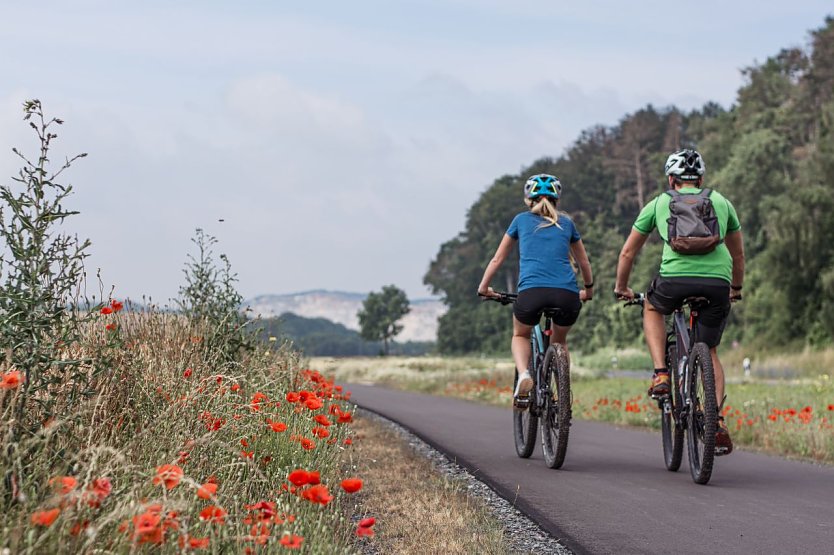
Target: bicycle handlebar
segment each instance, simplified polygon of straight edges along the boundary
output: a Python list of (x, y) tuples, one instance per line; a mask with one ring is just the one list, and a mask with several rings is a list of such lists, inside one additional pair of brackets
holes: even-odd
[(493, 291), (498, 297), (489, 296), (478, 293), (479, 296), (483, 298), (484, 301), (489, 300), (501, 303), (502, 305), (513, 304), (517, 298), (518, 294), (506, 293), (507, 292)]
[(629, 300), (619, 296), (617, 296), (617, 300), (626, 300), (624, 306), (644, 306), (645, 296), (643, 293), (636, 293), (633, 299)]

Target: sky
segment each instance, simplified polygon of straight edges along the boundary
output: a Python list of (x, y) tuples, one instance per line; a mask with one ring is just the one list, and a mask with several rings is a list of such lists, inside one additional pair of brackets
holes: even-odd
[(161, 303), (176, 296), (196, 227), (218, 237), (216, 252), (228, 255), (244, 297), (321, 289), (368, 292), (393, 282), (413, 298), (430, 296), (422, 278), (441, 244), (462, 231), (467, 209), (498, 176), (517, 172), (540, 157), (561, 155), (586, 127), (611, 124), (647, 104), (691, 109), (713, 100), (729, 108), (744, 80), (740, 70), (792, 46), (808, 46), (808, 34), (834, 12), (830, 0), (703, 2), (677, 5), (653, 0), (573, 2), (546, 0), (375, 0), (122, 2), (92, 0), (23, 2), (0, 2), (0, 180), (9, 184), (19, 165), (10, 148), (33, 152), (34, 136), (21, 119), (22, 101), (39, 97), (49, 115), (64, 118), (52, 160), (80, 152), (90, 153), (64, 174), (75, 192), (66, 205), (82, 213), (67, 221), (65, 230), (93, 240), (86, 267), (120, 298), (148, 296)]

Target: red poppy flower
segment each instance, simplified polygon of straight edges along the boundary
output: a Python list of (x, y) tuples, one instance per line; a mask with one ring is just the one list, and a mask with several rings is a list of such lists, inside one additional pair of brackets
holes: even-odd
[(307, 484), (309, 481), (309, 473), (302, 469), (296, 469), (288, 474), (288, 480), (292, 483), (297, 486), (301, 486)]
[(90, 522), (89, 520), (77, 521), (71, 528), (69, 533), (73, 536), (78, 536), (82, 532), (86, 530), (89, 526)]
[(282, 422), (278, 422), (269, 420), (267, 422), (272, 431), (279, 433), (283, 432), (287, 430), (287, 425)]
[(251, 410), (256, 411), (260, 411), (260, 406), (262, 402), (268, 402), (268, 396), (261, 392), (256, 392), (253, 396), (250, 404)]
[(231, 386), (231, 391), (236, 392), (239, 390), (240, 390), (240, 385), (236, 383)]
[(254, 454), (254, 451), (249, 451), (241, 450), (240, 453), (241, 458), (248, 459), (252, 459)]
[(374, 535), (374, 531), (372, 528), (368, 527), (357, 527), (356, 531), (356, 535), (360, 537), (373, 537)]
[(23, 376), (20, 370), (13, 370), (3, 374), (0, 378), (0, 389), (14, 389), (20, 386), (23, 380)]
[(218, 484), (212, 482), (208, 482), (201, 485), (197, 490), (197, 497), (204, 499), (209, 499), (213, 497), (216, 493), (218, 488)]
[(315, 442), (308, 438), (304, 437), (300, 439), (300, 443), (302, 447), (306, 450), (311, 450), (315, 448)]
[(224, 524), (227, 513), (225, 510), (217, 506), (212, 505), (205, 508), (201, 511), (199, 516), (201, 520), (211, 523)]
[(360, 521), (358, 525), (360, 527), (367, 528), (371, 527), (375, 525), (375, 518), (373, 517), (368, 517), (361, 520)]
[(351, 438), (347, 438), (344, 440), (344, 444), (347, 445), (352, 445), (352, 440)]
[(264, 545), (268, 542), (270, 531), (270, 527), (268, 522), (262, 522), (257, 524), (253, 524), (250, 529), (250, 540), (254, 542), (259, 545)]
[(320, 472), (318, 471), (311, 471), (309, 472), (308, 473), (308, 481), (307, 483), (311, 485), (315, 485), (320, 483)]
[(307, 400), (305, 404), (308, 409), (312, 411), (322, 408), (323, 402), (319, 399), (314, 397)]
[(258, 511), (259, 513), (257, 516), (258, 520), (263, 522), (271, 520), (276, 514), (276, 503), (265, 501), (261, 501), (252, 505), (246, 505), (245, 508), (252, 511)]
[(31, 522), (36, 525), (47, 527), (51, 525), (58, 517), (61, 511), (58, 507), (50, 510), (38, 511), (31, 515)]
[(300, 395), (296, 392), (288, 392), (286, 395), (286, 400), (291, 403), (294, 403), (299, 401), (300, 399)]
[(293, 534), (291, 534), (282, 537), (280, 541), (281, 545), (289, 549), (299, 549), (303, 542), (304, 538)]
[(181, 536), (178, 542), (181, 549), (186, 549), (186, 548), (195, 550), (208, 548), (210, 543), (210, 537), (196, 538), (185, 535)]
[(101, 503), (112, 491), (112, 485), (109, 478), (97, 478), (89, 485), (85, 494), (86, 501), (89, 506), (95, 508), (99, 507)]
[(120, 302), (115, 299), (111, 301), (111, 307), (114, 312), (118, 312), (122, 310), (124, 306), (123, 303)]
[(166, 489), (170, 490), (177, 486), (184, 474), (180, 467), (176, 465), (165, 464), (157, 467), (157, 473), (153, 480), (154, 485), (164, 484)]
[(348, 493), (353, 493), (358, 492), (362, 488), (363, 484), (362, 480), (357, 478), (349, 478), (341, 481), (341, 487)]
[(338, 423), (348, 423), (352, 422), (352, 413), (348, 412), (340, 412), (339, 416), (338, 417)]
[(192, 370), (191, 368), (186, 368), (182, 375), (186, 378), (187, 378), (191, 376), (193, 371)]
[(250, 446), (249, 445), (248, 441), (246, 438), (242, 438), (240, 441), (241, 446), (246, 447)]
[(834, 404), (830, 404), (827, 406), (827, 410), (830, 411), (834, 411)]
[(135, 533), (139, 535), (153, 534), (159, 526), (162, 520), (161, 516), (157, 511), (147, 510), (145, 512), (139, 515), (135, 516), (133, 520)]
[(106, 331), (107, 330), (110, 331), (114, 331), (117, 329), (117, 325), (114, 323), (110, 323), (105, 326)]
[(61, 495), (65, 495), (71, 492), (77, 486), (77, 478), (70, 476), (61, 476), (50, 479), (48, 483), (55, 488), (56, 492)]
[(317, 485), (313, 485), (305, 489), (302, 493), (303, 498), (311, 502), (326, 505), (334, 498), (330, 495), (326, 486), (319, 484)]
[(317, 437), (322, 439), (327, 438), (330, 434), (330, 432), (326, 429), (328, 428), (320, 427), (314, 427), (312, 430), (312, 434)]
[(322, 426), (323, 426), (327, 427), (331, 425), (331, 423), (324, 414), (319, 414), (314, 417), (315, 421)]
[(102, 315), (109, 315), (113, 313), (113, 309), (111, 307), (107, 306), (105, 306), (100, 311)]

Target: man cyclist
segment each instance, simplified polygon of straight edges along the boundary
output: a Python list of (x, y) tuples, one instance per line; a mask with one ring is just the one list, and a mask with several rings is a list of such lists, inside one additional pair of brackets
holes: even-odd
[[(653, 230), (657, 229), (664, 243), (660, 270), (647, 290), (643, 323), (646, 340), (654, 366), (654, 372), (649, 393), (653, 398), (669, 394), (670, 380), (665, 360), (665, 317), (681, 306), (684, 299), (691, 296), (706, 297), (710, 303), (699, 311), (698, 338), (709, 346), (714, 367), (717, 402), (719, 409), (719, 423), (716, 440), (716, 454), (729, 454), (732, 450), (732, 442), (721, 414), (725, 388), (724, 371), (716, 351), (721, 339), (729, 312), (731, 300), (740, 300), (744, 273), (743, 239), (737, 214), (731, 202), (718, 192), (701, 190), (705, 166), (702, 158), (696, 150), (684, 149), (671, 154), (666, 161), (665, 168), (670, 190), (657, 196), (644, 206), (637, 218), (620, 254), (617, 270), (615, 293), (620, 299), (634, 299), (634, 291), (627, 285), (635, 258)], [(714, 249), (703, 254), (680, 253), (670, 245), (671, 219), (670, 203), (680, 201), (693, 204), (707, 195), (717, 219), (720, 241)]]

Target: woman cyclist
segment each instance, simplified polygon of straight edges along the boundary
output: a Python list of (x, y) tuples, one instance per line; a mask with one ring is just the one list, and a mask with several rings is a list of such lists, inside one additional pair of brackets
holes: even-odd
[[(478, 289), (480, 295), (490, 297), (498, 296), (488, 285), (518, 240), (520, 259), (518, 296), (513, 309), (513, 333), (511, 349), (519, 377), (514, 396), (525, 397), (532, 388), (533, 383), (527, 365), (531, 355), (531, 333), (545, 308), (562, 308), (561, 316), (553, 320), (551, 341), (564, 345), (567, 351), (566, 338), (571, 326), (577, 321), (582, 301), (592, 300), (593, 292), (592, 270), (584, 246), (573, 222), (567, 215), (557, 210), (562, 187), (560, 182), (554, 175), (540, 174), (529, 177), (524, 186), (525, 203), (529, 210), (516, 215), (486, 269)], [(570, 261), (571, 254), (579, 266), (584, 282), (584, 289), (580, 291), (576, 282), (576, 276)]]

